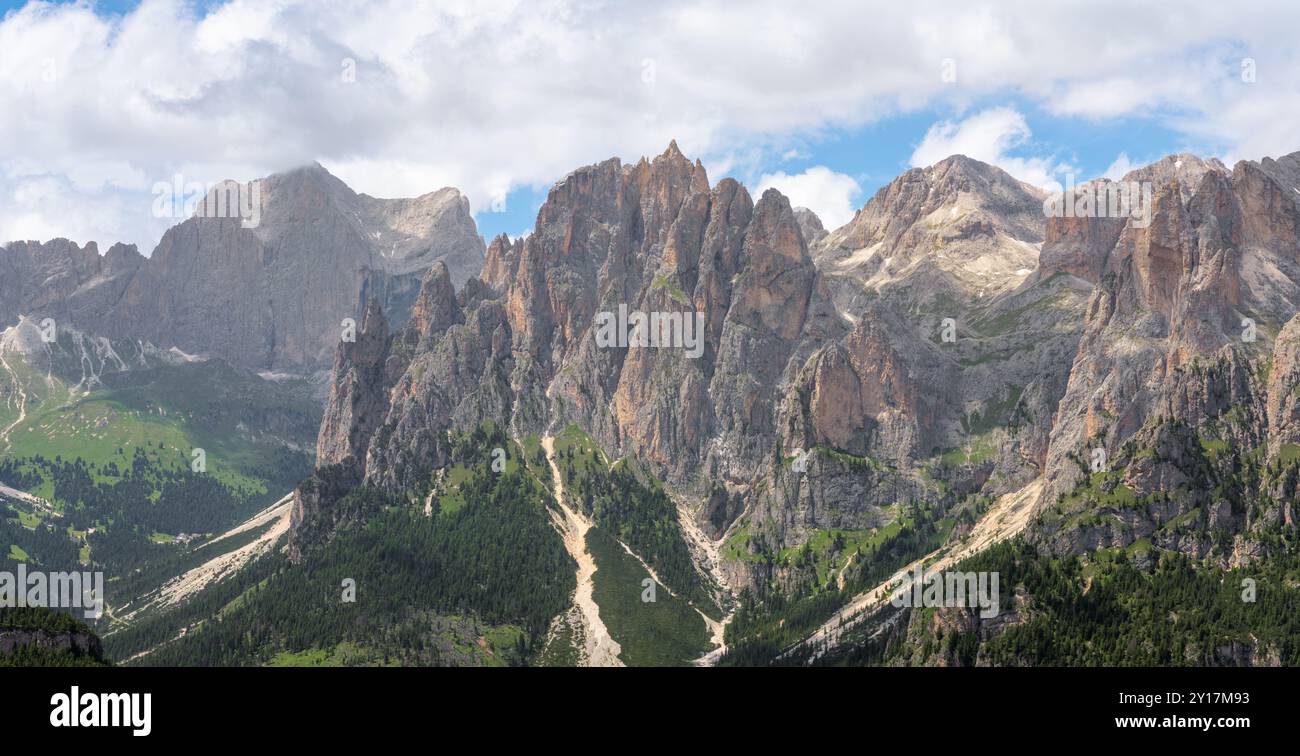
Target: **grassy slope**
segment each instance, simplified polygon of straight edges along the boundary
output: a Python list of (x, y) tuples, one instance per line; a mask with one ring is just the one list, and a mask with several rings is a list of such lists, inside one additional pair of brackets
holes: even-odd
[[(39, 373), (9, 353), (6, 361), (22, 381), (29, 398), (26, 419), (12, 430), (5, 456), (80, 459), (99, 465), (125, 457), (129, 461), (135, 448), (149, 448), (163, 465), (177, 470), (191, 465), (195, 448), (205, 450), (208, 471), (229, 486), (265, 492), (265, 481), (259, 472), (269, 452), (290, 442), (310, 454), (321, 410), (298, 388), (279, 386), (218, 363), (198, 363), (166, 367), (107, 377), (109, 385), (86, 393), (57, 378)], [(248, 419), (287, 407), (288, 420), (284, 437), (256, 436), (247, 429)], [(51, 493), (49, 481), (29, 491), (46, 499)], [(8, 374), (3, 374), (0, 382), (9, 383)], [(6, 385), (0, 391), (8, 394), (12, 389)]]

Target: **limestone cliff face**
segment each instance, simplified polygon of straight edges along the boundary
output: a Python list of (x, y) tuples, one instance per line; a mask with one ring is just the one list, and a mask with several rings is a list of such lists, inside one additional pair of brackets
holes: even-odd
[[(350, 490), (363, 482), (368, 458), (376, 430), (380, 427), (388, 408), (390, 387), (405, 368), (406, 360), (401, 344), (392, 339), (387, 321), (377, 300), (367, 301), (363, 319), (355, 333), (341, 334), (333, 368), (328, 398), (317, 441), (317, 471), (293, 490), (287, 546), (290, 560), (299, 562), (308, 543), (328, 538), (355, 513), (340, 511), (334, 506)], [(435, 268), (445, 280), (448, 270), (439, 263)], [(428, 317), (428, 309), (420, 308), (421, 316)]]
[(456, 297), (446, 270), (436, 267), (425, 279), (410, 323), (392, 339), (393, 354), (386, 370), (388, 392), (376, 417), (381, 423), (366, 457), (365, 477), (371, 483), (393, 489), (420, 490), (433, 471), (445, 464), (448, 453), (446, 431), (450, 428), (473, 428), (486, 419), (505, 426), (509, 420), (515, 396), (509, 382), (512, 360), (509, 324), (499, 298), (474, 278)]
[(740, 253), (743, 266), (729, 295), (730, 305), (721, 330), (716, 365), (709, 393), (718, 407), (714, 413), (721, 439), (712, 451), (710, 467), (736, 477), (767, 453), (773, 447), (760, 439), (775, 435), (779, 397), (774, 390), (794, 379), (794, 372), (806, 362), (815, 349), (842, 335), (846, 326), (834, 310), (822, 282), (808, 256), (799, 228), (786, 199), (771, 189), (759, 201)]
[(339, 465), (351, 470), (358, 480), (363, 469), (372, 436), (387, 406), (387, 379), (386, 370), (390, 353), (388, 325), (376, 300), (369, 301), (363, 320), (353, 340), (342, 340), (336, 356), (330, 392), (317, 443), (317, 466)]
[(795, 207), (794, 212), (802, 235), (805, 241), (811, 248), (821, 242), (829, 233), (825, 228), (820, 218), (810, 209), (803, 207)]
[[(742, 186), (729, 179), (711, 187), (701, 164), (687, 160), (673, 144), (663, 155), (627, 166), (614, 159), (576, 171), (554, 186), (531, 234), (519, 240), (495, 239), (488, 248), (482, 281), (471, 279), (457, 296), (445, 269), (436, 268), (426, 277), (407, 323), (388, 338), (387, 353), (366, 340), (340, 348), (320, 449), (321, 464), (350, 464), (364, 457), (363, 478), (371, 484), (418, 493), (446, 458), (446, 431), (492, 420), (520, 436), (577, 424), (592, 433), (611, 454), (633, 454), (651, 464), (659, 476), (685, 489), (730, 484), (737, 492), (729, 511), (743, 507), (744, 490), (782, 444), (777, 422), (788, 385), (818, 350), (844, 336), (849, 329), (834, 309), (805, 243), (797, 215), (780, 193), (770, 190), (755, 204)], [(619, 312), (655, 314), (676, 319), (678, 340), (658, 346), (612, 345), (596, 338), (605, 313), (617, 320)]]
[(333, 358), (337, 333), (344, 318), (360, 319), (364, 300), (378, 298), (391, 320), (404, 322), (424, 272), (437, 260), (446, 264), (458, 285), (479, 271), (484, 246), (475, 228), (467, 200), (452, 188), (411, 199), (385, 200), (357, 194), (317, 164), (254, 182), (261, 201), (259, 224), (247, 229), (239, 218), (191, 217), (169, 230), (147, 260), (130, 247), (117, 246), (101, 259), (93, 244), (81, 249), (61, 239), (41, 245), (19, 241), (0, 250), (0, 320), (16, 321), (18, 314), (56, 318), (87, 331), (115, 338), (139, 339), (255, 369), (301, 371), (327, 367)]
[[(895, 459), (915, 458), (934, 427), (937, 403), (942, 400), (939, 392), (928, 391), (939, 375), (921, 376), (913, 369), (924, 361), (915, 356), (910, 360), (903, 357), (889, 340), (886, 329), (873, 319), (862, 319), (844, 339), (820, 351), (813, 359), (801, 387), (806, 386), (808, 442), (812, 445), (823, 444), (861, 456), (878, 456)], [(930, 357), (928, 367), (942, 374), (949, 371), (943, 360)]]
[[(488, 246), (482, 282), (471, 279), (458, 297), (439, 275), (427, 279), (407, 325), (391, 337), (385, 372), (383, 418), (377, 429), (363, 428), (366, 482), (418, 495), (446, 457), (446, 431), (492, 420), (519, 436), (579, 424), (612, 455), (635, 454), (685, 497), (704, 499), (699, 524), (716, 535), (741, 526), (780, 548), (827, 527), (866, 529), (890, 524), (899, 501), (942, 499), (949, 503), (983, 485), (997, 471), (1001, 488), (1012, 489), (1039, 474), (1050, 425), (1074, 349), (1086, 280), (1044, 280), (1030, 288), (971, 289), (949, 256), (977, 262), (1012, 244), (1015, 258), (997, 265), (1032, 266), (1042, 197), (989, 166), (956, 158), (933, 170), (914, 172), (893, 190), (902, 206), (916, 205), (912, 226), (896, 228), (881, 216), (879, 235), (913, 258), (902, 273), (880, 287), (881, 297), (850, 314), (836, 310), (826, 276), (812, 259), (849, 232), (821, 233), (820, 224), (772, 190), (757, 200), (730, 178), (711, 186), (702, 167), (671, 145), (663, 155), (627, 166), (614, 159), (576, 171), (554, 186), (531, 234), (518, 240), (499, 237)], [(603, 346), (596, 337), (598, 317), (621, 310), (700, 318), (703, 334), (697, 349)], [(322, 460), (336, 461), (362, 454), (341, 429), (357, 425), (344, 402), (322, 436)], [(920, 469), (928, 459), (962, 444), (997, 449), (955, 469), (934, 470), (939, 484)], [(813, 457), (809, 474), (790, 474), (788, 457), (816, 447), (830, 452)], [(948, 313), (962, 320), (956, 344), (938, 338), (939, 318)], [(914, 317), (915, 312), (959, 292), (961, 308)], [(973, 330), (975, 315), (1002, 323), (1014, 316), (1015, 328)], [(348, 396), (353, 385), (342, 362), (335, 373), (336, 395)], [(922, 237), (935, 245), (928, 255), (903, 249)], [(947, 219), (938, 232), (922, 230), (932, 216)], [(944, 296), (930, 286), (944, 280)], [(806, 233), (819, 240), (810, 251)]]
[(1266, 408), (1270, 450), (1275, 456), (1284, 444), (1300, 444), (1300, 314), (1290, 320), (1277, 336), (1271, 362), (1267, 390)]
[[(1046, 277), (1060, 273), (1066, 273), (1095, 284), (1103, 274), (1109, 255), (1125, 226), (1126, 219), (1107, 215), (1065, 215), (1063, 211), (1061, 216), (1049, 215), (1046, 220), (1043, 242), (1035, 276)], [(1082, 185), (1081, 190), (1093, 193), (1109, 192), (1110, 182), (1103, 180)]]
[[(539, 431), (576, 421), (610, 449), (655, 462), (661, 473), (679, 482), (696, 476), (704, 465), (711, 475), (727, 479), (747, 479), (774, 444), (779, 388), (816, 347), (844, 331), (809, 255), (796, 215), (785, 198), (771, 190), (756, 205), (743, 187), (729, 179), (711, 187), (701, 164), (687, 160), (673, 143), (662, 156), (625, 166), (616, 159), (575, 171), (555, 186), (539, 213), (534, 232), (522, 240), (495, 239), (490, 246), (484, 270), (485, 284), (499, 294), (511, 355), (507, 393), (515, 397), (505, 418), (516, 432)], [(597, 343), (595, 323), (598, 313), (618, 313), (621, 306), (629, 312), (664, 313), (681, 318), (689, 336), (697, 316), (703, 326), (696, 348), (606, 348)]]
[(115, 245), (101, 256), (95, 243), (79, 246), (65, 239), (57, 239), (47, 242), (13, 242), (0, 249), (0, 325), (13, 325), (23, 316), (32, 316), (38, 320), (49, 317), (68, 325), (81, 324), (85, 328), (102, 325), (101, 318), (114, 318), (130, 306), (130, 300), (124, 301), (138, 276), (148, 278), (141, 273), (147, 262), (132, 245)]
[[(1044, 211), (1048, 193), (1021, 183), (995, 167), (957, 155), (926, 168), (908, 171), (880, 190), (846, 226), (833, 230), (814, 246), (813, 255), (842, 314), (856, 326), (842, 352), (827, 354), (808, 378), (811, 403), (792, 414), (797, 431), (788, 443), (821, 443), (899, 465), (901, 469), (934, 466), (928, 460), (960, 447), (976, 458), (960, 476), (971, 482), (993, 479), (992, 494), (1013, 490), (1041, 474), (1052, 419), (1065, 387), (1087, 297), (1106, 255), (1097, 251), (1118, 232), (1082, 226), (1076, 231), (1057, 224)], [(930, 471), (947, 479), (950, 471)]]
[[(1269, 331), (1292, 318), (1300, 306), (1297, 223), (1300, 195), (1277, 179), (1295, 160), (1286, 157), (1269, 172), (1257, 164), (1242, 162), (1230, 172), (1218, 164), (1172, 158), (1132, 175), (1164, 181), (1155, 186), (1151, 223), (1143, 229), (1128, 220), (1106, 260), (1104, 273), (1091, 297), (1080, 343), (1054, 425), (1045, 469), (1052, 474), (1049, 498), (1069, 490), (1078, 481), (1077, 468), (1066, 460), (1095, 447), (1115, 452), (1121, 444), (1162, 413), (1196, 427), (1235, 404), (1249, 405), (1261, 397), (1262, 386), (1243, 387), (1241, 377), (1251, 372), (1241, 362), (1258, 362), (1274, 350)], [(1209, 388), (1187, 386), (1185, 368), (1216, 359), (1238, 365), (1230, 399), (1196, 395)], [(1295, 359), (1284, 346), (1278, 350), (1283, 364)], [(1255, 437), (1266, 431), (1255, 427)]]

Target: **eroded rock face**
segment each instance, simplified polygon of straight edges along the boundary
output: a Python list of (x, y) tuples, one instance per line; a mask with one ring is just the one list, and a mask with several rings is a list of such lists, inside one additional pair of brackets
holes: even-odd
[[(925, 438), (933, 429), (938, 394), (927, 392), (933, 380), (914, 375), (911, 364), (899, 354), (880, 325), (874, 319), (862, 319), (844, 339), (822, 350), (810, 361), (811, 371), (807, 376), (808, 413), (807, 422), (812, 444), (826, 444), (858, 456), (877, 455), (894, 459), (916, 458)], [(936, 359), (930, 367), (943, 370)]]
[(43, 630), (33, 630), (0, 628), (0, 656), (9, 656), (20, 650), (33, 647), (51, 651), (68, 651), (80, 656), (90, 657), (97, 661), (102, 661), (103, 657), (101, 640), (91, 632), (51, 632)]
[[(1065, 215), (1063, 210), (1061, 215), (1047, 215), (1046, 223), (1036, 276), (1046, 277), (1060, 273), (1067, 273), (1094, 284), (1098, 282), (1105, 269), (1107, 259), (1126, 223), (1126, 218), (1094, 215)], [(1082, 190), (1095, 193), (1108, 191), (1109, 183), (1105, 179), (1083, 185)]]
[(101, 259), (93, 244), (81, 249), (61, 239), (43, 245), (19, 241), (0, 249), (0, 320), (16, 321), (18, 314), (53, 318), (107, 337), (138, 339), (254, 369), (301, 371), (327, 367), (333, 358), (337, 334), (345, 317), (360, 320), (364, 301), (378, 298), (392, 322), (404, 323), (424, 272), (438, 260), (446, 264), (458, 286), (480, 270), (484, 244), (477, 234), (467, 200), (452, 188), (411, 199), (384, 200), (357, 194), (317, 164), (255, 182), (261, 201), (259, 224), (247, 229), (239, 218), (189, 218), (168, 231), (148, 260), (129, 247), (116, 245)]
[(846, 326), (830, 304), (828, 295), (808, 255), (787, 200), (774, 190), (768, 190), (757, 205), (741, 251), (742, 268), (730, 293), (730, 306), (724, 319), (710, 393), (717, 407), (714, 412), (722, 442), (712, 450), (710, 467), (734, 478), (745, 472), (752, 476), (752, 465), (773, 448), (771, 438), (777, 431), (778, 387), (790, 381), (816, 348), (843, 334)]
[(392, 339), (394, 353), (387, 364), (385, 402), (376, 415), (382, 423), (366, 456), (365, 480), (390, 489), (421, 490), (434, 470), (444, 465), (448, 451), (446, 433), (449, 428), (471, 429), (487, 419), (504, 426), (509, 422), (515, 396), (509, 382), (512, 364), (510, 329), (502, 301), (473, 278), (457, 299), (445, 269), (435, 269), (426, 279), (415, 307), (416, 317)]
[(342, 340), (336, 356), (331, 388), (317, 443), (317, 466), (339, 465), (354, 471), (357, 478), (362, 471), (372, 436), (382, 419), (387, 407), (389, 378), (386, 371), (390, 354), (388, 325), (376, 300), (371, 300), (353, 341)]
[[(929, 466), (927, 475), (966, 486), (992, 479), (991, 495), (1013, 490), (1040, 475), (1057, 406), (1067, 381), (1088, 294), (1111, 248), (1116, 230), (1054, 227), (1049, 250), (1044, 227), (1057, 221), (1044, 209), (1049, 194), (1015, 180), (997, 168), (956, 155), (931, 167), (908, 171), (877, 193), (848, 225), (830, 232), (812, 250), (840, 312), (855, 325), (840, 354), (825, 354), (811, 379), (800, 384), (814, 400), (807, 410), (791, 412), (787, 444), (821, 443), (898, 465), (909, 480)], [(964, 472), (935, 468), (938, 456), (955, 449), (969, 449)], [(938, 491), (917, 489), (925, 499), (939, 497)]]
[[(521, 240), (494, 239), (488, 250), (482, 281), (471, 279), (457, 297), (444, 270), (427, 277), (406, 325), (392, 335), (386, 355), (361, 343), (343, 346), (336, 367), (329, 413), (321, 437), (321, 464), (365, 458), (365, 481), (405, 492), (420, 489), (445, 458), (447, 429), (470, 429), (488, 419), (519, 435), (552, 431), (574, 422), (593, 434), (611, 454), (633, 454), (653, 465), (657, 474), (681, 487), (731, 486), (731, 493), (719, 499), (715, 528), (725, 528), (744, 506), (744, 491), (780, 443), (776, 424), (786, 385), (815, 352), (847, 333), (810, 257), (796, 214), (782, 195), (770, 190), (757, 203), (732, 179), (711, 187), (702, 166), (671, 146), (662, 156), (624, 167), (617, 159), (580, 169), (556, 185), (540, 211), (534, 232)], [(665, 347), (609, 346), (597, 339), (598, 315), (621, 311), (677, 317), (683, 339)], [(361, 421), (360, 405), (382, 395), (384, 405)], [(384, 375), (381, 391), (370, 378)]]
[[(740, 519), (774, 549), (801, 542), (817, 529), (870, 529), (890, 524), (901, 501), (960, 498), (1000, 473), (998, 485), (1010, 489), (1039, 474), (1051, 416), (1063, 387), (1077, 336), (1060, 324), (1083, 305), (1080, 279), (1046, 281), (981, 310), (988, 318), (1013, 312), (1024, 325), (991, 337), (939, 344), (937, 318), (913, 319), (914, 307), (934, 300), (928, 284), (947, 270), (924, 258), (856, 317), (838, 313), (804, 236), (819, 226), (772, 190), (755, 203), (743, 187), (728, 178), (711, 187), (701, 166), (686, 159), (673, 144), (662, 156), (625, 166), (614, 159), (576, 171), (554, 187), (532, 233), (523, 239), (496, 238), (488, 248), (482, 284), (472, 279), (453, 302), (452, 287), (427, 280), (409, 323), (390, 339), (383, 422), (370, 433), (363, 478), (373, 484), (418, 495), (446, 456), (446, 429), (468, 429), (489, 419), (522, 436), (576, 424), (593, 434), (610, 454), (635, 454), (678, 491), (708, 500), (699, 515), (700, 526), (720, 537)], [(918, 176), (946, 188), (978, 217), (944, 229), (940, 243), (977, 260), (1009, 239), (1007, 228), (1033, 239), (1029, 212), (1041, 214), (1041, 199), (994, 168), (955, 158), (948, 166)], [(704, 332), (698, 350), (604, 347), (595, 338), (597, 315), (620, 310), (699, 316)], [(934, 472), (938, 483), (921, 472), (920, 461), (958, 445), (980, 412), (1000, 422), (1024, 416), (994, 441), (1006, 455)], [(813, 456), (810, 475), (792, 474), (787, 457), (816, 447), (828, 450)], [(737, 571), (742, 580), (761, 579), (757, 567)], [(338, 370), (334, 379), (346, 397), (352, 386)], [(345, 402), (333, 427), (347, 427)], [(951, 202), (928, 210), (951, 215)], [(967, 197), (990, 187), (991, 197)], [(987, 360), (988, 349), (1007, 356)]]
[(13, 325), (23, 316), (32, 316), (38, 320), (49, 317), (69, 325), (80, 323), (85, 328), (101, 325), (100, 319), (115, 319), (132, 304), (124, 299), (148, 261), (131, 245), (114, 245), (102, 257), (95, 242), (82, 247), (65, 239), (56, 239), (48, 242), (13, 242), (0, 248), (0, 324)]
[[(778, 387), (815, 346), (843, 331), (808, 253), (796, 215), (779, 192), (768, 192), (756, 205), (742, 186), (728, 179), (711, 188), (702, 165), (687, 160), (673, 144), (662, 156), (625, 167), (616, 159), (575, 171), (554, 187), (531, 235), (519, 241), (493, 240), (483, 274), (487, 285), (501, 296), (513, 358), (508, 391), (516, 398), (506, 419), (516, 431), (529, 432), (574, 422), (590, 430), (607, 448), (653, 461), (666, 476), (681, 481), (697, 475), (701, 464), (721, 478), (746, 478), (773, 445)], [(597, 344), (594, 325), (598, 313), (617, 313), (622, 305), (628, 312), (667, 313), (702, 322), (703, 332), (695, 348), (604, 348)]]
[(821, 220), (812, 210), (804, 207), (795, 207), (794, 213), (802, 235), (806, 244), (811, 248), (827, 236), (829, 232), (825, 229)]
[(1268, 421), (1268, 435), (1271, 451), (1275, 456), (1283, 444), (1300, 444), (1300, 315), (1292, 318), (1277, 336), (1269, 374), (1266, 409)]
[[(1256, 164), (1242, 162), (1229, 173), (1221, 165), (1176, 157), (1130, 175), (1136, 178), (1152, 177), (1156, 182), (1151, 223), (1143, 229), (1128, 220), (1107, 259), (1104, 274), (1092, 295), (1077, 356), (1054, 425), (1045, 469), (1053, 474), (1046, 497), (1057, 497), (1078, 482), (1077, 468), (1066, 459), (1095, 447), (1114, 451), (1154, 417), (1169, 417), (1198, 427), (1236, 405), (1257, 404), (1263, 387), (1244, 384), (1255, 363), (1273, 351), (1266, 328), (1257, 328), (1258, 323), (1286, 323), (1300, 306), (1296, 201), (1286, 195), (1276, 178)], [(1181, 371), (1197, 362), (1217, 359), (1234, 367), (1227, 395), (1205, 396), (1208, 386), (1188, 382)], [(1268, 429), (1255, 426), (1251, 436), (1261, 440)], [(1293, 158), (1283, 158), (1283, 166), (1294, 165)], [(1283, 363), (1293, 357), (1283, 348)]]

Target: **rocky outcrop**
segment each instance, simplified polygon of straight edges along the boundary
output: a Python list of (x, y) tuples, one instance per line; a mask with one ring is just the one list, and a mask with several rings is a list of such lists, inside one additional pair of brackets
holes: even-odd
[[(755, 205), (742, 186), (729, 179), (712, 188), (701, 164), (687, 160), (673, 143), (662, 156), (625, 166), (615, 159), (575, 171), (553, 188), (531, 235), (512, 241), (502, 237), (492, 241), (484, 268), (484, 288), (497, 293), (462, 312), (462, 325), (445, 329), (441, 341), (422, 344), (395, 392), (388, 444), (397, 448), (435, 444), (421, 435), (440, 424), (497, 419), (521, 434), (575, 422), (591, 431), (606, 448), (651, 461), (664, 476), (680, 481), (695, 477), (702, 463), (723, 479), (748, 477), (772, 443), (778, 388), (817, 345), (843, 330), (820, 284), (793, 210), (779, 193), (769, 192)], [(680, 342), (670, 346), (605, 345), (597, 340), (599, 313), (618, 318), (620, 312), (655, 314), (669, 320)], [(377, 455), (368, 474), (383, 478), (396, 451)], [(465, 365), (471, 354), (483, 364)]]
[(395, 490), (418, 491), (427, 485), (432, 472), (447, 463), (447, 428), (471, 429), (487, 419), (503, 427), (508, 424), (516, 396), (510, 386), (512, 359), (510, 329), (502, 301), (473, 278), (457, 298), (445, 270), (434, 269), (426, 279), (415, 308), (417, 315), (393, 339), (393, 352), (386, 370), (387, 387), (386, 402), (376, 415), (382, 422), (366, 457), (365, 476), (371, 483)]
[[(532, 234), (514, 241), (499, 236), (488, 248), (482, 282), (471, 279), (457, 296), (444, 273), (428, 276), (406, 324), (389, 339), (389, 355), (371, 354), (368, 374), (356, 365), (357, 349), (345, 344), (334, 373), (335, 386), (321, 440), (321, 464), (345, 464), (365, 453), (364, 480), (406, 494), (422, 490), (447, 456), (447, 429), (469, 429), (488, 419), (519, 436), (577, 424), (590, 432), (611, 455), (634, 454), (675, 487), (730, 486), (708, 528), (725, 528), (745, 505), (745, 489), (779, 445), (778, 418), (787, 387), (814, 353), (847, 333), (810, 256), (797, 216), (784, 196), (770, 190), (755, 204), (742, 186), (729, 179), (711, 187), (701, 163), (687, 160), (673, 143), (663, 155), (627, 166), (614, 159), (573, 172), (551, 190)], [(641, 312), (667, 324), (642, 346), (630, 319)], [(366, 415), (376, 428), (360, 421), (356, 397), (382, 396), (385, 406)], [(364, 390), (359, 375), (385, 376), (382, 391)], [(613, 342), (600, 334), (612, 325)]]
[(342, 528), (363, 516), (363, 506), (355, 504), (351, 509), (342, 505), (346, 495), (360, 483), (356, 468), (346, 463), (322, 466), (295, 488), (291, 496), (290, 518), (286, 541), (286, 551), (291, 562), (298, 564), (309, 549), (327, 542)]
[[(864, 318), (841, 340), (819, 351), (810, 361), (798, 385), (799, 394), (807, 397), (806, 416), (796, 425), (807, 427), (804, 436), (787, 438), (788, 448), (802, 448), (822, 444), (856, 455), (901, 460), (917, 458), (934, 431), (938, 404), (944, 400), (940, 392), (927, 390), (941, 383), (943, 375), (953, 373), (950, 363), (937, 354), (902, 356), (888, 337), (885, 327), (874, 318)], [(927, 375), (913, 369), (923, 365), (931, 371)], [(929, 351), (933, 346), (922, 342), (919, 349)]]
[[(1048, 498), (1070, 490), (1078, 479), (1077, 468), (1066, 459), (1100, 447), (1113, 452), (1153, 417), (1172, 417), (1197, 427), (1206, 420), (1207, 402), (1213, 404), (1211, 418), (1233, 404), (1253, 402), (1259, 397), (1241, 385), (1252, 369), (1242, 363), (1258, 361), (1272, 351), (1266, 323), (1288, 322), (1300, 306), (1300, 270), (1297, 265), (1297, 205), (1269, 173), (1256, 164), (1241, 162), (1229, 173), (1219, 165), (1174, 157), (1125, 178), (1156, 181), (1151, 219), (1144, 228), (1130, 219), (1119, 236), (1089, 305), (1080, 345), (1054, 425), (1046, 466), (1052, 477)], [(1180, 371), (1200, 359), (1212, 359), (1223, 350), (1237, 377), (1231, 397), (1190, 397)], [(1262, 437), (1265, 429), (1255, 428), (1252, 435)]]
[(810, 209), (803, 207), (795, 207), (794, 211), (795, 217), (805, 242), (810, 248), (822, 241), (829, 233), (824, 227), (820, 218)]
[(102, 256), (93, 241), (83, 247), (64, 239), (56, 239), (45, 243), (20, 241), (0, 247), (0, 326), (12, 325), (25, 315), (52, 318), (67, 325), (80, 324), (85, 328), (102, 325), (101, 319), (119, 317), (124, 306), (123, 299), (148, 261), (133, 246), (117, 244)]
[(1296, 201), (1286, 191), (1295, 157), (1259, 164), (1242, 162), (1229, 171), (1216, 163), (1176, 156), (1130, 175), (1155, 181), (1152, 221), (1145, 229), (1129, 221), (1120, 233), (1092, 297), (1068, 386), (1055, 420), (1046, 465), (1048, 483), (1034, 536), (1056, 554), (1081, 554), (1103, 547), (1127, 548), (1144, 539), (1162, 551), (1176, 551), (1229, 568), (1247, 565), (1277, 548), (1269, 530), (1293, 527), (1296, 476), (1293, 391), (1296, 380), (1295, 317), (1300, 305)]
[(55, 652), (67, 652), (77, 657), (86, 656), (102, 661), (103, 657), (101, 640), (92, 632), (51, 632), (42, 630), (5, 629), (0, 627), (0, 657), (12, 655), (18, 651), (27, 648), (33, 648)]
[(1268, 425), (1268, 435), (1271, 454), (1276, 455), (1285, 444), (1300, 444), (1300, 314), (1289, 321), (1277, 336), (1271, 361), (1267, 389), (1266, 409)]
[(68, 613), (44, 607), (31, 607), (19, 608), (0, 608), (0, 667), (15, 664), (26, 666), (102, 666), (106, 664), (103, 654), (101, 640), (85, 623)]
[(733, 478), (752, 473), (753, 467), (772, 448), (770, 439), (777, 431), (778, 387), (788, 384), (816, 348), (843, 334), (844, 324), (836, 312), (809, 256), (787, 201), (774, 190), (768, 190), (756, 207), (740, 253), (743, 263), (734, 287), (726, 294), (730, 304), (719, 336), (716, 362), (709, 393), (715, 403), (714, 416), (719, 437), (712, 452), (709, 467)]
[(317, 466), (338, 465), (351, 470), (359, 480), (374, 431), (382, 419), (387, 406), (388, 362), (390, 350), (388, 325), (376, 300), (370, 300), (359, 328), (355, 334), (342, 339), (336, 356), (330, 392), (317, 443)]

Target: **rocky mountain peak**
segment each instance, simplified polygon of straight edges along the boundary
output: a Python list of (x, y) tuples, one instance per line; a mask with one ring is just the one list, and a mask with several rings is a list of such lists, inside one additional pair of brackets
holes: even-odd
[(1209, 174), (1227, 175), (1230, 171), (1216, 158), (1205, 159), (1189, 153), (1179, 153), (1166, 156), (1155, 162), (1128, 172), (1121, 180), (1126, 181), (1149, 182), (1156, 186), (1173, 183), (1178, 186), (1180, 199), (1188, 201), (1199, 187), (1203, 179)]
[(340, 322), (347, 317), (361, 318), (366, 298), (379, 299), (393, 324), (405, 323), (426, 271), (441, 261), (457, 287), (480, 270), (485, 253), (466, 198), (453, 188), (445, 188), (410, 199), (380, 199), (357, 193), (317, 162), (243, 185), (228, 182), (214, 188), (210, 198), (238, 189), (233, 202), (214, 202), (206, 207), (227, 211), (218, 218), (202, 211), (169, 229), (148, 259), (126, 245), (114, 245), (102, 259), (93, 243), (81, 248), (65, 240), (7, 245), (0, 253), (0, 323), (14, 321), (19, 313), (54, 317), (61, 322), (110, 337), (141, 340), (258, 369), (312, 371), (331, 363)]
[(1295, 152), (1275, 159), (1266, 157), (1259, 162), (1259, 169), (1272, 178), (1294, 202), (1300, 203), (1300, 152)]
[(1003, 198), (1010, 198), (1012, 202), (1023, 201), (1023, 195), (1040, 198), (1044, 195), (1044, 191), (1016, 179), (999, 167), (959, 154), (955, 154), (936, 163), (928, 168), (918, 169), (927, 175), (928, 185), (942, 197), (950, 197), (961, 194), (970, 194), (990, 205)]
[(423, 276), (420, 291), (413, 305), (408, 326), (423, 339), (445, 330), (460, 319), (460, 312), (457, 303), (456, 294), (448, 267), (440, 259)]
[(879, 190), (847, 225), (832, 231), (818, 243), (812, 254), (827, 275), (838, 308), (854, 316), (864, 306), (864, 290), (905, 289), (910, 281), (936, 295), (964, 298), (982, 293), (987, 296), (1015, 288), (1036, 268), (1045, 222), (1043, 203), (1048, 194), (1011, 177), (999, 168), (957, 154), (929, 167), (910, 169)]
[(512, 242), (507, 234), (501, 233), (492, 239), (487, 246), (484, 265), (480, 277), (485, 283), (494, 288), (502, 288), (507, 285), (509, 277), (513, 274), (513, 262), (510, 258), (513, 247)]
[(795, 207), (794, 212), (796, 220), (806, 243), (811, 247), (822, 240), (828, 233), (819, 217), (811, 209), (804, 207)]
[(133, 244), (116, 243), (110, 247), (104, 256), (104, 266), (109, 275), (113, 275), (117, 273), (132, 270), (144, 263), (146, 259), (138, 250), (137, 246)]
[(372, 298), (366, 304), (361, 323), (351, 337), (340, 340), (336, 354), (329, 397), (317, 444), (317, 467), (337, 465), (347, 469), (352, 477), (360, 479), (372, 435), (384, 417), (387, 377), (384, 369), (389, 353), (389, 329), (381, 304)]
[(84, 328), (97, 331), (117, 324), (109, 316), (122, 300), (145, 261), (132, 246), (115, 245), (102, 257), (94, 241), (81, 246), (61, 237), (47, 242), (13, 242), (0, 248), (0, 326), (16, 323), (20, 316), (28, 315), (38, 320), (49, 316), (63, 325), (79, 324)]
[[(441, 455), (446, 425), (469, 428), (486, 419), (522, 434), (577, 422), (609, 448), (637, 454), (671, 477), (687, 475), (706, 455), (727, 475), (755, 466), (764, 452), (754, 440), (773, 436), (780, 383), (820, 345), (845, 329), (830, 305), (789, 200), (773, 189), (753, 204), (744, 188), (730, 179), (710, 188), (704, 167), (671, 144), (662, 155), (624, 166), (616, 158), (575, 170), (555, 185), (539, 212), (534, 232), (521, 239), (495, 238), (488, 248), (482, 284), (469, 283), (459, 304), (443, 270), (431, 270), (412, 306), (411, 322), (397, 337), (404, 345), (400, 372), (389, 358), (387, 394), (384, 428), (368, 455), (366, 477), (380, 485), (420, 479), (421, 471), (407, 463), (414, 448), (432, 459)], [(684, 329), (659, 348), (606, 347), (595, 338), (598, 313), (655, 313), (676, 318)], [(322, 444), (346, 451), (347, 443), (324, 440), (345, 437), (349, 402), (330, 401), (339, 407)], [(354, 396), (352, 351), (335, 369), (336, 394)]]

